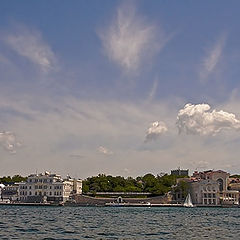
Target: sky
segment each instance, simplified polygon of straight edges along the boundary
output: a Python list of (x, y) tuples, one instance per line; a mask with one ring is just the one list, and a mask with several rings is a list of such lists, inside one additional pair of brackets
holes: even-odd
[(240, 67), (240, 28), (239, 1), (205, 0), (201, 1), (155, 0), (122, 1), (102, 0), (63, 0), (21, 1), (0, 1), (0, 176), (19, 174), (26, 175), (37, 172), (49, 171), (80, 178), (84, 178), (101, 173), (136, 177), (148, 173), (159, 174), (180, 167), (191, 171), (213, 169), (222, 169), (233, 174), (240, 173), (239, 159), (240, 153)]

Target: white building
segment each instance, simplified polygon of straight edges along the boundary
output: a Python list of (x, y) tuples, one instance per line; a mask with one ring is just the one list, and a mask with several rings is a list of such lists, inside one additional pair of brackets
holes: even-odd
[(67, 179), (62, 179), (60, 175), (54, 174), (49, 173), (48, 171), (43, 174), (33, 174), (29, 175), (26, 182), (19, 183), (19, 200), (26, 202), (64, 202), (68, 200), (71, 195), (76, 194), (82, 194), (82, 180), (78, 180), (67, 177)]
[(239, 191), (229, 190), (228, 189), (229, 178), (230, 174), (224, 171), (220, 170), (215, 171), (211, 170), (200, 172), (194, 171), (192, 180), (193, 179), (190, 183), (191, 196), (194, 204), (207, 205), (239, 205)]
[(219, 197), (219, 186), (217, 182), (213, 180), (207, 179), (200, 179), (190, 183), (190, 188), (192, 200), (194, 204), (203, 205), (218, 205), (220, 204)]

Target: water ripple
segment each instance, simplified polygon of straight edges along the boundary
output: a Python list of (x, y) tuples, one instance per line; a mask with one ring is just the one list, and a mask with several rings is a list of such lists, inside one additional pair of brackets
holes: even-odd
[(0, 239), (42, 239), (46, 240), (65, 239), (92, 239), (96, 240), (105, 239), (113, 240), (115, 239), (126, 240), (152, 239), (150, 240), (169, 239), (231, 239), (239, 239), (240, 233), (240, 209), (208, 208), (196, 208), (192, 209), (180, 208), (113, 208), (87, 207), (78, 207), (74, 208), (68, 207), (56, 207), (0, 206)]

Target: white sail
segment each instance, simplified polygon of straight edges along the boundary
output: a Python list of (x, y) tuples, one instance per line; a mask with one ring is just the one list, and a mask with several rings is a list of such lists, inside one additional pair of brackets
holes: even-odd
[(184, 203), (184, 207), (193, 207), (192, 201), (191, 198), (190, 193), (189, 193), (186, 198)]

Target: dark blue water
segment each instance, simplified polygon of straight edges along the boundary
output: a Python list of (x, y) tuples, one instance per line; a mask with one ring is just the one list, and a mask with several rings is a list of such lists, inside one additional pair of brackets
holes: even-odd
[(111, 208), (89, 207), (54, 207), (0, 206), (0, 239), (71, 239), (135, 239), (139, 240), (146, 239), (175, 239), (179, 240), (184, 239), (240, 239), (240, 209), (208, 208)]

